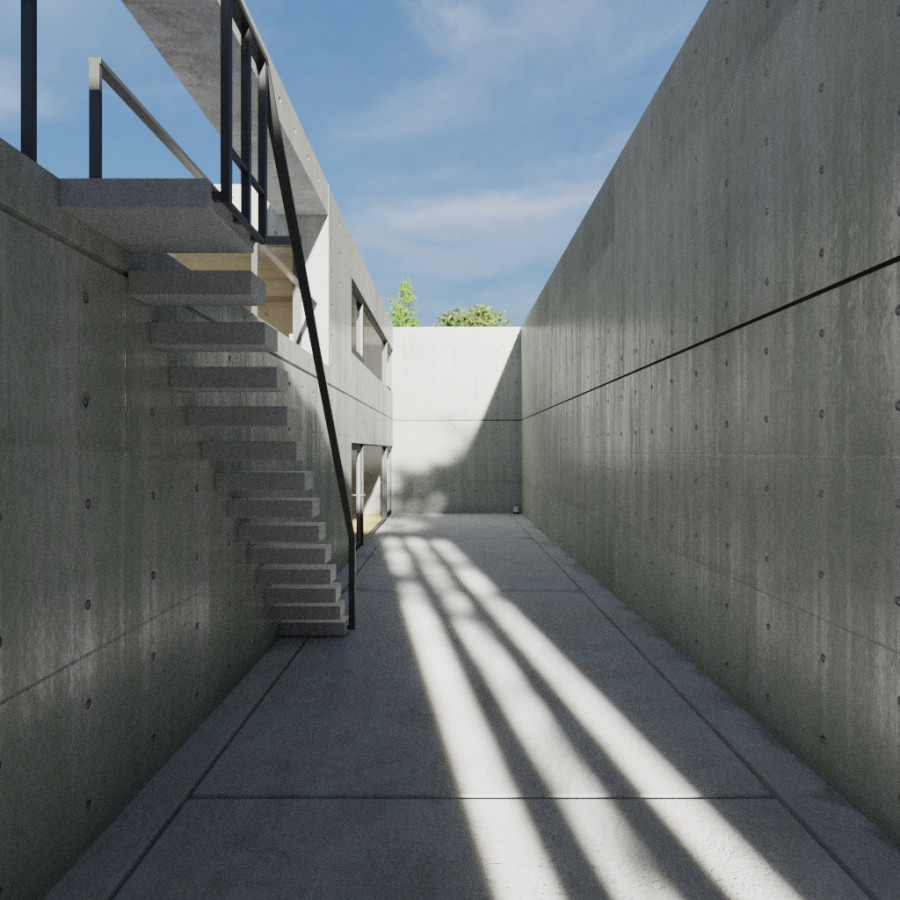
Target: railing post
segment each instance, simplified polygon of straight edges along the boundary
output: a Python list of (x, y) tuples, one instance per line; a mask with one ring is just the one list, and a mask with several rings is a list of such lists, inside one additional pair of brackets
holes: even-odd
[(233, 0), (221, 0), (220, 19), (220, 133), (221, 191), (223, 201), (232, 204), (232, 161), (233, 107), (232, 85), (233, 71), (232, 50)]
[(268, 237), (268, 204), (267, 200), (268, 190), (267, 172), (268, 154), (268, 97), (267, 80), (264, 74), (265, 64), (259, 67), (258, 78), (258, 97), (257, 102), (258, 110), (258, 181), (262, 188), (257, 192), (258, 214), (258, 220), (257, 229), (266, 241)]
[(102, 178), (102, 84), (103, 78), (101, 58), (89, 58), (89, 177), (93, 179)]
[(21, 151), (32, 159), (37, 161), (37, 0), (21, 0), (21, 133), (20, 137)]
[(253, 32), (248, 28), (241, 41), (241, 155), (242, 159), (241, 176), (241, 211), (245, 218), (252, 224), (251, 202), (253, 169), (252, 164), (252, 69), (251, 64), (253, 49)]

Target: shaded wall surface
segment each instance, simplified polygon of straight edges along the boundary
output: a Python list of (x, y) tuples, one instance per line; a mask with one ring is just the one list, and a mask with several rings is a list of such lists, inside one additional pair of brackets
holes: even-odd
[(394, 512), (508, 512), (521, 501), (521, 378), (520, 329), (509, 327), (416, 327), (394, 329), (393, 382), (394, 406), (394, 445), (392, 456)]
[(900, 252), (900, 55), (900, 17), (893, 2), (709, 3), (536, 303), (522, 330), (524, 511), (539, 527), (595, 574), (887, 831), (900, 840), (900, 491), (900, 306), (897, 257)]
[[(186, 403), (289, 403), (289, 432), (303, 443), (301, 468), (311, 470), (339, 568), (347, 562), (347, 548), (311, 357), (281, 335), (276, 354), (231, 354), (232, 362), (280, 366), (288, 374), (289, 390), (278, 398), (243, 395), (193, 397), (170, 390), (169, 371), (175, 355), (150, 347), (149, 322), (165, 312), (142, 305), (127, 294), (131, 254), (59, 211), (57, 179), (0, 141), (0, 712), (0, 887), (4, 899), (41, 897), (270, 646), (276, 630), (254, 584), (254, 569), (225, 509), (226, 495), (214, 489), (214, 463), (200, 458), (200, 440), (212, 434), (185, 424)], [(390, 394), (350, 352), (352, 281), (376, 297), (337, 208), (332, 205), (331, 360), (329, 379), (347, 475), (352, 441), (390, 443)], [(178, 354), (179, 364), (222, 364), (222, 354)], [(270, 431), (239, 429), (215, 437), (272, 438)], [(184, 309), (178, 317), (200, 316)]]

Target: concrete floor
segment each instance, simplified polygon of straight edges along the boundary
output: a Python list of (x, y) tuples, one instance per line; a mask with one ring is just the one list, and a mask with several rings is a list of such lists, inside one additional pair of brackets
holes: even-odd
[(357, 630), (344, 639), (281, 639), (49, 896), (57, 898), (401, 898), (783, 898), (900, 897), (900, 851), (521, 515), (393, 516), (372, 536), (361, 554)]

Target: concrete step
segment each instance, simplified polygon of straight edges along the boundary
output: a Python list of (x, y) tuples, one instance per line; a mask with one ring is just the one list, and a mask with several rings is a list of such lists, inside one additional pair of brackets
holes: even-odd
[(332, 545), (327, 543), (315, 543), (291, 545), (290, 544), (258, 544), (251, 547), (250, 552), (250, 559), (252, 563), (263, 565), (297, 565), (322, 564), (326, 563), (332, 558), (333, 550)]
[(276, 619), (280, 623), (284, 621), (339, 621), (344, 615), (339, 603), (307, 604), (292, 604), (279, 604), (273, 607)]
[(248, 271), (185, 271), (129, 271), (129, 292), (132, 297), (150, 305), (179, 306), (265, 306), (266, 298), (265, 283), (257, 276)]
[(311, 637), (342, 637), (346, 635), (348, 628), (348, 620), (346, 616), (342, 616), (338, 621), (291, 620), (279, 621), (278, 626), (278, 632), (280, 636), (291, 637), (300, 637), (304, 636)]
[(332, 564), (302, 565), (268, 564), (259, 567), (256, 574), (256, 584), (264, 586), (271, 585), (298, 586), (331, 585), (336, 579), (336, 566)]
[(320, 499), (315, 498), (245, 498), (226, 501), (226, 514), (232, 517), (249, 518), (259, 517), (274, 518), (307, 518), (318, 515), (320, 511)]
[(259, 351), (268, 352), (277, 350), (278, 332), (265, 322), (193, 322), (164, 321), (150, 323), (150, 339), (153, 346), (162, 349), (177, 351), (220, 352), (237, 351), (244, 352)]
[(247, 470), (239, 471), (217, 472), (215, 478), (215, 484), (218, 489), (226, 491), (276, 491), (284, 493), (292, 493), (301, 492), (311, 489), (313, 481), (312, 472), (287, 470), (279, 471), (256, 471)]
[(172, 388), (176, 390), (211, 391), (236, 391), (283, 392), (287, 390), (288, 380), (286, 372), (277, 366), (253, 367), (234, 365), (236, 366), (203, 366), (199, 367), (185, 366), (173, 366), (170, 371)]
[(326, 533), (326, 526), (324, 522), (301, 523), (293, 523), (258, 521), (247, 521), (239, 524), (237, 531), (238, 538), (252, 545), (267, 545), (274, 544), (302, 546), (324, 542)]
[(285, 585), (270, 585), (265, 590), (265, 598), (268, 603), (281, 609), (289, 606), (293, 608), (305, 605), (322, 605), (339, 604), (342, 591), (342, 586), (338, 581), (329, 585), (311, 586)]
[(261, 461), (284, 460), (299, 460), (300, 448), (298, 442), (294, 441), (201, 441), (201, 458), (232, 461), (240, 460)]
[(245, 406), (186, 406), (186, 421), (188, 425), (202, 427), (280, 427), (288, 425), (288, 406)]
[(60, 183), (60, 205), (63, 210), (132, 252), (143, 253), (247, 253), (252, 249), (252, 239), (245, 228), (236, 224), (229, 210), (213, 199), (213, 185), (204, 179), (105, 179), (63, 179)]

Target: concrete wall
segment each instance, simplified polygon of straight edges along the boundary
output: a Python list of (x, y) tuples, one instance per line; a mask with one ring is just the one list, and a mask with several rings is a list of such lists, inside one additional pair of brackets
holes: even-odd
[(522, 332), (524, 513), (594, 573), (888, 832), (900, 840), (900, 490), (900, 283), (900, 108), (898, 104), (900, 19), (895, 2), (712, 2), (708, 5), (527, 319)]
[[(246, 545), (236, 539), (236, 522), (225, 515), (225, 495), (213, 489), (213, 463), (199, 459), (203, 430), (184, 425), (186, 397), (169, 389), (170, 354), (150, 347), (148, 322), (163, 314), (131, 299), (127, 291), (130, 254), (58, 210), (59, 184), (53, 176), (0, 141), (0, 692), (0, 886), (4, 899), (42, 896), (267, 649), (276, 635), (266, 608), (259, 599)], [(347, 479), (353, 442), (391, 444), (390, 393), (350, 351), (351, 283), (362, 285), (375, 316), (387, 319), (339, 211), (331, 200), (330, 357), (329, 378)], [(289, 376), (290, 430), (304, 444), (304, 468), (312, 470), (339, 568), (347, 563), (347, 543), (310, 355), (281, 335), (277, 354), (246, 357), (258, 365), (277, 359)], [(222, 364), (222, 355), (182, 354), (180, 363)], [(249, 430), (219, 431), (216, 437), (272, 437)], [(233, 396), (201, 401), (239, 403), (250, 398)], [(241, 309), (230, 317), (251, 317)]]
[(395, 329), (393, 365), (394, 418), (393, 481), (393, 510), (397, 512), (508, 512), (521, 503), (521, 360), (518, 328), (413, 327)]

